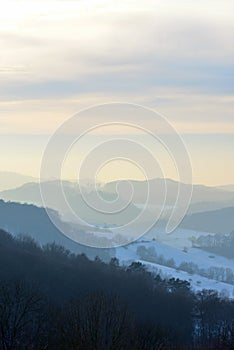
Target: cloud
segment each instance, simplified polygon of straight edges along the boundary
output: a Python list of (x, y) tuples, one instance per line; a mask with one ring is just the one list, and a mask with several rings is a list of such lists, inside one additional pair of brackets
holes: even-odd
[[(170, 84), (170, 78), (180, 85), (182, 75), (186, 77), (185, 85), (191, 85), (198, 69), (204, 66), (204, 70), (211, 65), (221, 67), (228, 66), (232, 67), (234, 49), (232, 44), (233, 22), (229, 12), (234, 7), (227, 0), (221, 3), (207, 1), (205, 5), (193, 4), (189, 1), (179, 1), (176, 5), (171, 1), (166, 1), (164, 5), (159, 1), (154, 1), (147, 0), (143, 5), (138, 1), (134, 2), (128, 1), (119, 5), (111, 1), (101, 1), (99, 5), (92, 1), (62, 2), (48, 1), (47, 6), (39, 5), (34, 8), (28, 1), (24, 2), (25, 7), (17, 5), (12, 16), (14, 20), (10, 29), (8, 24), (0, 35), (4, 46), (4, 66), (9, 61), (11, 65), (25, 65), (30, 73), (26, 80), (32, 83), (59, 81), (76, 81), (81, 84), (87, 79), (87, 85), (92, 83), (90, 77), (96, 77), (101, 80), (113, 80), (113, 91), (116, 83), (115, 74), (122, 73), (122, 82), (130, 76), (126, 72), (134, 72), (134, 76), (140, 81), (144, 75), (143, 84), (160, 84), (161, 76), (165, 76)], [(201, 73), (196, 76), (201, 79), (200, 86), (206, 85)], [(21, 83), (25, 82), (23, 75)]]
[(15, 73), (13, 74), (18, 73), (27, 73), (27, 69), (26, 71), (25, 67), (21, 66), (0, 66), (0, 74), (10, 74)]
[(50, 132), (61, 119), (74, 112), (82, 106), (98, 102), (119, 101), (142, 103), (159, 109), (182, 130), (200, 132), (206, 129), (209, 123), (211, 132), (233, 132), (233, 95), (234, 51), (233, 40), (234, 24), (232, 18), (234, 3), (228, 0), (218, 1), (190, 1), (180, 0), (176, 2), (170, 0), (122, 1), (118, 2), (101, 0), (55, 1), (38, 2), (23, 0), (9, 0), (3, 8), (0, 15), (0, 41), (1, 47), (0, 68), (1, 84), (0, 88), (1, 100), (6, 102), (0, 105), (0, 119), (5, 121), (7, 115), (8, 121), (4, 126), (5, 133), (11, 130), (33, 132)]
[(46, 98), (18, 100), (12, 101), (4, 101), (0, 102), (0, 122), (5, 123), (1, 128), (1, 134), (8, 134), (13, 133), (20, 134), (52, 134), (63, 121), (80, 110), (98, 104), (113, 102), (129, 102), (144, 105), (152, 108), (165, 116), (180, 133), (185, 134), (204, 134), (208, 133), (213, 134), (223, 133), (230, 134), (234, 133), (233, 113), (234, 107), (234, 94), (200, 94), (187, 90), (169, 87), (150, 89), (144, 92), (122, 92), (114, 93), (110, 91), (109, 92), (89, 93), (69, 94), (58, 99), (55, 93), (54, 97)]
[(82, 108), (101, 103), (120, 101), (130, 102), (144, 105), (154, 108), (167, 117), (172, 124), (185, 138), (193, 158), (196, 181), (203, 182), (229, 182), (233, 177), (234, 168), (232, 168), (234, 131), (233, 115), (234, 105), (233, 77), (234, 71), (233, 20), (234, 4), (233, 0), (177, 0), (126, 0), (122, 1), (104, 0), (48, 0), (44, 1), (22, 0), (9, 0), (1, 6), (0, 19), (0, 44), (1, 48), (0, 63), (0, 93), (1, 159), (3, 168), (17, 170), (19, 166), (27, 172), (37, 174), (41, 156), (49, 135), (67, 118)]

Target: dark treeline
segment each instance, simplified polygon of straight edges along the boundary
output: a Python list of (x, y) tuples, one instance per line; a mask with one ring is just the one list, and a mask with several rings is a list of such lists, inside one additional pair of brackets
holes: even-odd
[(62, 247), (52, 244), (41, 247), (30, 238), (14, 238), (4, 231), (0, 231), (0, 350), (8, 350), (57, 349), (111, 350), (198, 349), (234, 349), (234, 302), (220, 297), (213, 291), (203, 291), (197, 294), (192, 293), (187, 282), (173, 279), (165, 280), (146, 271), (141, 263), (133, 263), (127, 267), (120, 267), (117, 259), (112, 259), (109, 264), (104, 263), (98, 258), (91, 262), (85, 255), (74, 255)]
[(233, 259), (234, 259), (234, 231), (227, 235), (225, 235), (221, 234), (201, 236), (198, 238), (193, 240), (193, 245), (200, 248), (215, 254), (221, 255), (228, 258)]

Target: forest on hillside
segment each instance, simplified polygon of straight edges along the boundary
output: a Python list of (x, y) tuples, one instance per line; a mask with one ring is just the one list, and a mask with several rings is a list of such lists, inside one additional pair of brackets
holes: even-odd
[(111, 350), (196, 349), (234, 349), (234, 301), (219, 295), (215, 291), (207, 290), (194, 294), (188, 282), (174, 279), (163, 279), (146, 271), (142, 263), (133, 263), (129, 266), (120, 267), (117, 259), (113, 258), (108, 265), (99, 259), (89, 260), (84, 254), (78, 255), (73, 254), (61, 246), (50, 244), (42, 247), (29, 237), (15, 237), (4, 231), (0, 231), (0, 261), (2, 268), (0, 272), (0, 350), (47, 349), (55, 350), (64, 349)]
[(210, 252), (216, 254), (226, 257), (230, 259), (234, 259), (234, 232), (233, 230), (230, 234), (226, 234), (226, 235), (222, 234), (208, 235), (202, 235), (198, 238), (193, 240), (193, 245), (202, 249)]

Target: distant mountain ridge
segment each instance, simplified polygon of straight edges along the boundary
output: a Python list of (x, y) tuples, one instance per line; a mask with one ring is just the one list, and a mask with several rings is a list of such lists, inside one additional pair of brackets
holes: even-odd
[[(91, 224), (101, 224), (99, 225), (108, 224), (124, 224), (135, 218), (141, 210), (133, 205), (128, 205), (125, 211), (119, 213), (117, 218), (115, 214), (103, 214), (87, 205), (83, 199), (78, 186), (72, 182), (66, 181), (62, 181), (63, 190), (71, 209), (67, 205), (61, 197), (61, 192), (60, 188), (61, 184), (60, 181), (54, 180), (56, 181), (47, 181), (40, 184), (47, 196), (47, 207), (51, 208), (59, 212), (65, 221), (74, 221), (75, 217), (74, 213), (83, 220)], [(6, 201), (34, 204), (42, 208), (43, 202), (39, 183), (29, 183), (15, 189), (0, 192), (0, 198)], [(98, 207), (97, 200), (94, 191), (87, 190), (86, 192), (88, 199), (94, 207)], [(112, 201), (116, 198), (115, 194), (104, 192), (100, 189), (99, 195), (108, 201)], [(124, 207), (126, 203), (120, 199), (119, 203)]]
[[(203, 185), (199, 185), (195, 184), (193, 187), (193, 191), (191, 203), (190, 208), (190, 212), (197, 212), (209, 210), (220, 209), (226, 207), (234, 206), (234, 193), (217, 187), (210, 187)], [(179, 184), (184, 191), (190, 185), (178, 182), (174, 180), (170, 179), (163, 179), (159, 178), (149, 180), (150, 185), (154, 192), (155, 198), (155, 204), (158, 204), (163, 195), (164, 191), (164, 183), (166, 183), (167, 193), (166, 201), (166, 205), (174, 205), (176, 201)], [(147, 181), (135, 181), (130, 181), (130, 182), (135, 190), (135, 197), (136, 202), (141, 203), (142, 199), (145, 198), (145, 193), (147, 193)], [(115, 193), (118, 182), (114, 181), (106, 184), (102, 188), (105, 192)], [(128, 181), (119, 181), (123, 184), (127, 184)]]
[(6, 171), (0, 171), (0, 191), (16, 188), (30, 182), (36, 182), (39, 181), (35, 178), (30, 176), (24, 175), (18, 173)]
[[(75, 222), (73, 219), (74, 212), (83, 220), (94, 226), (100, 226), (109, 227), (117, 225), (121, 226), (135, 219), (141, 210), (139, 203), (144, 202), (147, 191), (147, 182), (141, 181), (130, 181), (135, 192), (133, 198), (133, 203), (137, 204), (136, 206), (132, 204), (120, 213), (118, 217), (114, 214), (103, 214), (91, 208), (84, 202), (77, 183), (69, 181), (63, 181), (64, 192), (73, 211), (71, 211), (60, 197), (61, 194), (57, 187), (62, 185), (57, 179), (52, 181), (46, 181), (42, 183), (48, 198), (48, 207), (58, 211), (64, 221)], [(221, 233), (230, 233), (234, 227), (231, 213), (228, 217), (222, 209), (226, 208), (228, 213), (230, 209), (234, 207), (234, 192), (219, 188), (200, 185), (194, 185), (192, 199), (187, 215), (181, 225), (181, 227), (194, 230)], [(0, 192), (0, 198), (6, 201), (34, 204), (42, 208), (43, 204), (39, 183), (31, 182), (23, 185), (17, 188)], [(156, 205), (150, 208), (152, 217), (160, 204), (160, 199), (163, 194), (163, 190), (164, 180), (166, 183), (168, 192), (165, 209), (161, 219), (165, 220), (175, 204), (179, 183), (170, 179), (154, 179), (150, 180), (154, 193)], [(100, 196), (111, 202), (115, 200), (118, 194), (120, 195), (120, 203), (123, 204), (129, 199), (129, 194), (124, 187), (128, 185), (126, 181), (120, 181), (120, 192), (116, 194), (116, 187), (119, 182), (115, 181), (106, 184), (98, 188)], [(93, 189), (89, 187), (85, 189), (88, 198), (92, 204), (96, 204), (96, 198)], [(180, 185), (185, 190), (187, 185), (182, 183)], [(147, 212), (144, 219), (147, 221)], [(219, 223), (217, 220), (218, 216), (220, 219)], [(225, 221), (222, 217), (226, 217)]]
[[(77, 183), (69, 181), (63, 181), (64, 191), (74, 211), (82, 218), (94, 224), (102, 224), (105, 222), (108, 224), (124, 224), (138, 215), (139, 211), (138, 205), (144, 204), (147, 198), (147, 181), (138, 181), (132, 180), (131, 183), (133, 190), (133, 203), (137, 206), (131, 205), (128, 207), (127, 212), (123, 212), (117, 222), (115, 222), (115, 217), (108, 215), (101, 215), (87, 207), (83, 201)], [(218, 210), (226, 207), (230, 207), (234, 206), (234, 192), (217, 187), (210, 187), (202, 185), (193, 185), (193, 193), (191, 203), (188, 211), (189, 215), (198, 212)], [(0, 192), (0, 198), (6, 201), (11, 201), (23, 203), (30, 203), (39, 206), (43, 206), (40, 190), (39, 183), (34, 182), (30, 182), (16, 188)], [(184, 191), (188, 185), (182, 183), (180, 184), (174, 180), (168, 179), (160, 179), (149, 180), (153, 193), (155, 206), (160, 205), (164, 194), (164, 183), (166, 183), (167, 191), (165, 215), (166, 217), (175, 203), (179, 184)], [(73, 221), (72, 215), (63, 204), (63, 201), (59, 199), (59, 191), (57, 191), (57, 186), (62, 186), (59, 180), (47, 181), (42, 183), (47, 194), (49, 207), (58, 211), (66, 220)], [(115, 200), (118, 195), (123, 199), (123, 205), (129, 198), (129, 192), (125, 189), (129, 181), (123, 180), (119, 182), (115, 181), (98, 187), (99, 194), (107, 200), (111, 201)], [(85, 189), (91, 202), (95, 204), (95, 196), (92, 188), (86, 187)], [(116, 192), (117, 184), (120, 190), (120, 194)], [(155, 210), (153, 205), (152, 210)]]

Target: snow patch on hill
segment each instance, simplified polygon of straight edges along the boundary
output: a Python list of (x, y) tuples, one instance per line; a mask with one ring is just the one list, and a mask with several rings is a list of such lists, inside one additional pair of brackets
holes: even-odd
[[(211, 268), (218, 268), (230, 269), (234, 274), (234, 260), (230, 259), (206, 252), (196, 248), (191, 248), (191, 245), (185, 244), (191, 241), (188, 240), (189, 234), (187, 231), (187, 235), (183, 236), (184, 232), (178, 233), (173, 237), (169, 238), (161, 235), (161, 239), (164, 237), (164, 242), (170, 243), (170, 245), (153, 240), (148, 238), (144, 238), (128, 245), (116, 249), (116, 256), (122, 265), (128, 265), (134, 262), (140, 262), (145, 265), (148, 270), (152, 272), (158, 273), (164, 277), (172, 277), (181, 279), (190, 282), (192, 288), (196, 291), (204, 289), (212, 289), (216, 290), (220, 293), (225, 291), (228, 296), (234, 298), (234, 284), (225, 283), (217, 279), (211, 279), (196, 273), (192, 274), (178, 269), (181, 263), (185, 262), (189, 263), (193, 263), (197, 265), (199, 269), (207, 271)], [(157, 262), (148, 261), (140, 256), (138, 247), (143, 247), (147, 249), (153, 248), (158, 256), (162, 256), (166, 260), (173, 259), (175, 263), (175, 266), (169, 267)], [(186, 245), (187, 249), (182, 248)], [(202, 235), (199, 231), (198, 235)]]

